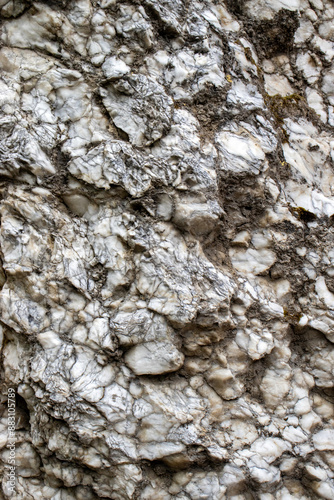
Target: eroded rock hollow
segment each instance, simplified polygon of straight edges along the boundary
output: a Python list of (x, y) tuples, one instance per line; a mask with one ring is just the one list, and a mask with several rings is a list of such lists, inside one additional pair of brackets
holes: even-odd
[[(101, 498), (120, 500), (247, 500), (334, 499), (334, 346), (334, 3), (329, 0), (76, 0), (0, 0), (0, 164), (1, 262), (0, 283), (1, 397), (0, 448), (2, 487), (0, 498), (24, 500), (95, 500)], [(15, 488), (8, 480), (10, 449), (8, 390), (15, 391)]]

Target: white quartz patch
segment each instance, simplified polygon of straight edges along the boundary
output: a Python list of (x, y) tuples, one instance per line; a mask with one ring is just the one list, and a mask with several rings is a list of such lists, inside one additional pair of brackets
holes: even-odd
[(334, 450), (334, 430), (332, 429), (325, 429), (320, 431), (313, 436), (313, 441), (316, 449), (321, 451), (328, 450)]
[(149, 343), (139, 344), (126, 353), (125, 360), (128, 366), (133, 370), (136, 375), (156, 375), (170, 372), (178, 370), (183, 365), (184, 357), (172, 344), (157, 342), (147, 342)]
[(251, 248), (249, 248), (246, 250), (234, 248), (229, 251), (229, 253), (233, 266), (237, 271), (249, 274), (253, 274), (257, 275), (267, 270), (275, 263), (276, 259), (275, 253), (271, 250), (267, 249), (262, 249), (258, 250)]
[(333, 65), (332, 65), (330, 70), (326, 72), (323, 79), (322, 86), (322, 91), (324, 92), (328, 99), (330, 104), (334, 106), (334, 81), (333, 83), (334, 70)]
[(267, 354), (271, 352), (274, 346), (273, 336), (268, 330), (264, 329), (250, 329), (246, 328), (245, 330), (238, 330), (236, 336), (235, 340), (239, 347), (247, 352), (250, 357), (255, 360), (259, 359), (263, 357)]
[(324, 103), (322, 97), (315, 89), (307, 88), (306, 91), (306, 96), (308, 104), (315, 112), (320, 118), (322, 122), (326, 123), (327, 121), (327, 114)]
[(116, 79), (122, 77), (130, 72), (130, 68), (125, 62), (120, 59), (115, 58), (117, 57), (112, 56), (112, 57), (107, 58), (102, 66), (102, 70), (104, 74), (107, 79)]
[(166, 83), (170, 85), (175, 100), (188, 99), (190, 95), (195, 95), (200, 91), (205, 89), (206, 85), (212, 85), (218, 88), (222, 88), (226, 86), (226, 81), (222, 63), (223, 59), (223, 52), (217, 48), (209, 54), (198, 54), (188, 50), (181, 51), (175, 56), (169, 59), (168, 65), (165, 71), (165, 75)]
[(295, 182), (291, 180), (286, 183), (285, 192), (287, 197), (292, 203), (296, 208), (300, 207), (316, 215), (320, 216), (325, 215), (329, 217), (334, 214), (334, 200), (328, 197), (325, 197), (322, 193), (317, 190), (312, 190), (312, 188), (307, 186), (300, 185)]
[(334, 294), (328, 290), (325, 279), (323, 276), (321, 276), (317, 278), (315, 288), (318, 295), (320, 299), (324, 301), (325, 305), (330, 309), (334, 309)]
[(321, 63), (315, 54), (311, 54), (309, 51), (304, 53), (300, 53), (297, 57), (296, 63), (298, 68), (303, 74), (305, 78), (309, 84), (313, 84), (319, 79), (320, 75), (321, 67)]
[(274, 74), (264, 74), (265, 85), (265, 89), (269, 96), (273, 96), (278, 94), (284, 97), (294, 93), (295, 91), (291, 85), (288, 80), (284, 75)]
[(242, 122), (239, 126), (232, 122), (223, 128), (216, 136), (216, 140), (218, 148), (221, 154), (221, 167), (223, 171), (239, 173), (248, 172), (257, 175), (261, 170), (266, 168), (265, 154), (274, 150), (277, 143), (271, 129), (270, 124), (264, 122), (257, 128), (252, 125)]
[(296, 180), (303, 178), (308, 182), (305, 186), (300, 183), (298, 190), (309, 190), (312, 184), (325, 198), (329, 198), (328, 203), (332, 203), (330, 199), (334, 193), (332, 187), (334, 180), (334, 175), (331, 163), (330, 151), (332, 138), (326, 133), (319, 134), (317, 128), (311, 122), (301, 119), (297, 122), (288, 118), (284, 120), (285, 129), (289, 136), (289, 142), (284, 143), (282, 147), (285, 159), (292, 168), (293, 173)]
[(134, 74), (122, 78), (106, 87), (101, 89), (101, 94), (105, 105), (115, 125), (126, 133), (129, 137), (131, 143), (137, 146), (147, 146), (151, 144), (168, 132), (170, 125), (172, 109), (172, 102), (171, 98), (167, 96), (163, 87), (151, 78), (138, 74)]
[(212, 231), (217, 225), (222, 214), (222, 210), (218, 204), (214, 202), (203, 203), (199, 203), (194, 199), (181, 199), (175, 202), (174, 216), (173, 221), (180, 227), (189, 230), (195, 234), (206, 234)]
[(113, 142), (108, 142), (91, 149), (85, 156), (79, 157), (73, 160), (69, 167), (69, 171), (75, 176), (99, 187), (108, 188), (112, 184), (126, 186), (130, 193), (134, 195), (139, 195), (146, 191), (150, 186), (151, 180), (142, 165), (137, 162), (131, 162), (131, 156), (132, 152), (130, 147), (125, 143), (118, 141)]
[(233, 81), (231, 90), (227, 93), (227, 101), (229, 104), (238, 105), (242, 106), (243, 109), (247, 109), (251, 110), (264, 107), (264, 101), (262, 95), (258, 91), (256, 87), (250, 84), (247, 85), (239, 80), (235, 80), (237, 81)]

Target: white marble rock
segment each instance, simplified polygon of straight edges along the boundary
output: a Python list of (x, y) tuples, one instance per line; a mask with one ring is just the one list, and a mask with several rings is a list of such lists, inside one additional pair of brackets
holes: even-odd
[[(203, 0), (122, 1), (110, 0), (0, 0), (0, 387), (0, 499), (129, 500), (291, 500), (334, 499), (334, 249), (334, 133), (334, 7), (331, 0), (247, 0), (243, 2)], [(7, 390), (16, 391), (15, 484), (12, 492), (6, 471), (11, 455)]]

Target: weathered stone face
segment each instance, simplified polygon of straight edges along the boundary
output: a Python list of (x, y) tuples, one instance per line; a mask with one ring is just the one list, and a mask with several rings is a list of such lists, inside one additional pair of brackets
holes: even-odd
[[(0, 0), (0, 256), (0, 309), (1, 389), (0, 444), (1, 498), (151, 500), (334, 499), (334, 347), (334, 83), (334, 6), (331, 0), (164, 1), (69, 0)], [(16, 431), (11, 435), (9, 395), (16, 394)], [(15, 485), (7, 478), (15, 440)]]

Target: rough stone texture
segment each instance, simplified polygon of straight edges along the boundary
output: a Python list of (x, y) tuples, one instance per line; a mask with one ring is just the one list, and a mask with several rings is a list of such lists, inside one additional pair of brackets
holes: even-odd
[[(329, 0), (149, 0), (139, 1), (93, 0), (0, 0), (0, 175), (1, 251), (0, 294), (2, 366), (1, 370), (0, 473), (3, 479), (0, 498), (74, 500), (112, 499), (117, 500), (247, 500), (334, 499), (334, 60), (334, 3)], [(6, 388), (15, 387), (17, 398), (16, 489), (13, 495), (9, 492), (4, 472), (8, 457)]]

